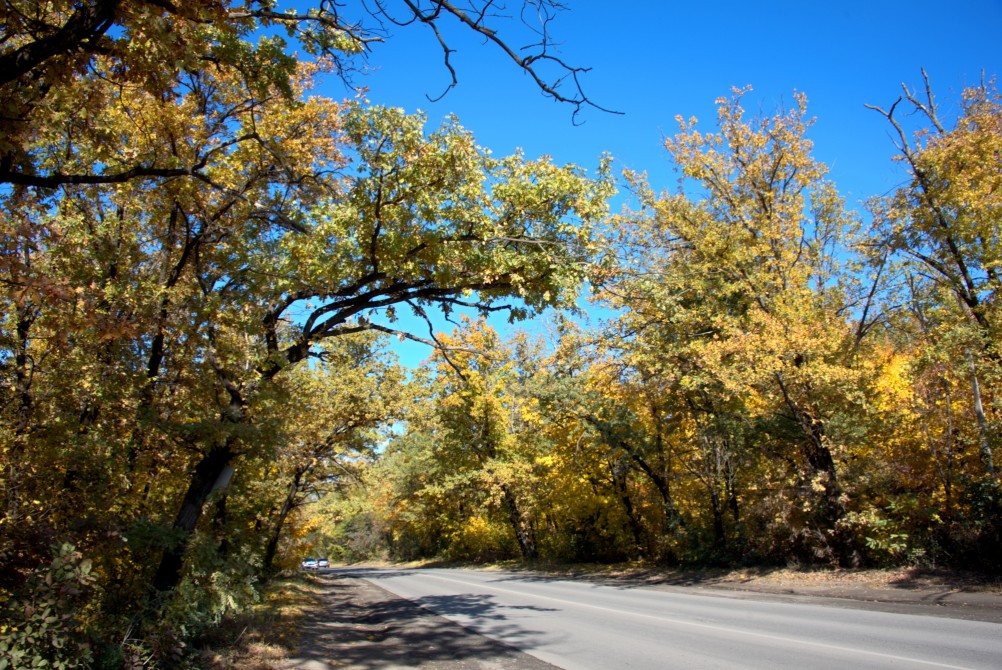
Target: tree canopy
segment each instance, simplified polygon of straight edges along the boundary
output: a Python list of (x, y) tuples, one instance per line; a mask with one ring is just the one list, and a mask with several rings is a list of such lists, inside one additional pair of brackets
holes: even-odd
[[(333, 100), (313, 92), (318, 77), (349, 77), (355, 61), (382, 38), (386, 23), (423, 25), (441, 39), (440, 22), (455, 19), (509, 54), (546, 94), (579, 106), (588, 102), (582, 95), (561, 93), (535, 70), (549, 55), (518, 56), (496, 31), (491, 3), (458, 7), (446, 2), (343, 6), (326, 2), (305, 11), (279, 12), (273, 3), (97, 1), (4, 4), (1, 162), (3, 312), (0, 452), (3, 464), (2, 561), (5, 654), (28, 666), (116, 657), (169, 660), (182, 640), (253, 595), (254, 581), (275, 564), (282, 536), (296, 508), (371, 453), (379, 424), (392, 419), (402, 375), (378, 357), (380, 331), (434, 342), (397, 326), (397, 309), (423, 318), (429, 309), (509, 310), (512, 320), (573, 302), (586, 269), (594, 226), (603, 218), (612, 188), (607, 164), (593, 172), (541, 158), (491, 156), (455, 118), (430, 131), (423, 117), (355, 100)], [(54, 560), (71, 570), (57, 579), (77, 580), (82, 599), (52, 605), (68, 623), (38, 629), (26, 623), (38, 599), (69, 585), (28, 579)], [(89, 647), (88, 636), (109, 648)]]

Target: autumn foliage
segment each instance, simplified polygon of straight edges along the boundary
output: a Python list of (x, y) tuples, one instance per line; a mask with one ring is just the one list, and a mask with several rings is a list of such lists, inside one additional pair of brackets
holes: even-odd
[[(640, 173), (622, 175), (631, 206), (611, 215), (614, 180), (608, 158), (591, 171), (521, 154), (494, 157), (454, 118), (430, 130), (421, 115), (315, 94), (322, 77), (348, 77), (354, 60), (380, 38), (326, 2), (303, 14), (277, 12), (272, 2), (97, 0), (90, 2), (7, 2), (0, 56), (0, 618), (0, 670), (14, 658), (20, 667), (179, 665), (197, 634), (255, 599), (263, 579), (313, 553), (345, 558), (644, 560), (672, 563), (791, 562), (848, 566), (906, 563), (1000, 569), (1002, 530), (999, 473), (1000, 312), (999, 305), (1002, 108), (993, 82), (965, 92), (957, 119), (942, 120), (929, 88), (879, 109), (899, 140), (903, 185), (859, 214), (848, 208), (812, 151), (806, 96), (772, 116), (749, 118), (739, 90), (721, 101), (715, 130), (685, 119), (664, 147), (679, 170), (680, 188), (661, 192)], [(500, 333), (488, 316), (502, 312), (512, 320), (554, 313), (548, 338)], [(585, 288), (613, 317), (588, 329), (565, 317)], [(407, 372), (393, 359), (389, 336), (430, 344), (425, 366)], [(449, 4), (400, 3), (420, 25), (465, 15)], [(514, 59), (548, 95), (580, 107), (588, 99), (562, 93), (534, 75), (532, 59)], [(433, 327), (440, 314), (458, 324), (448, 335)], [(493, 42), (494, 32), (476, 22), (471, 27)]]
[[(483, 560), (512, 557), (570, 560), (642, 560), (728, 564), (750, 562), (860, 566), (918, 564), (997, 570), (1002, 519), (995, 456), (998, 448), (997, 207), (1001, 107), (992, 84), (966, 92), (953, 129), (943, 126), (931, 94), (906, 93), (891, 112), (878, 109), (900, 134), (905, 183), (897, 192), (870, 201), (867, 218), (848, 209), (812, 152), (805, 96), (770, 118), (749, 118), (742, 106), (743, 89), (720, 101), (716, 132), (706, 132), (691, 118), (665, 144), (681, 175), (680, 189), (656, 193), (641, 174), (624, 175), (639, 207), (608, 219), (591, 275), (594, 301), (619, 315), (589, 332), (565, 320), (548, 346), (524, 337), (505, 343), (485, 321), (464, 323), (446, 343), (482, 354), (440, 352), (428, 364), (420, 406), (345, 506), (366, 500), (368, 543), (352, 545), (352, 516), (328, 516), (330, 532), (355, 556), (383, 551), (396, 558), (443, 557)], [(929, 122), (912, 136), (899, 123), (903, 105)]]

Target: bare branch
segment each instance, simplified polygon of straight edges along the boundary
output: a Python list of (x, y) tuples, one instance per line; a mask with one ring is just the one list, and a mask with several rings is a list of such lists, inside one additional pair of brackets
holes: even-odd
[[(451, 63), (451, 54), (455, 52), (448, 45), (437, 24), (443, 12), (448, 14), (498, 48), (514, 63), (533, 79), (538, 88), (547, 96), (557, 101), (573, 105), (575, 123), (581, 110), (587, 106), (612, 114), (623, 114), (594, 103), (585, 93), (578, 76), (591, 68), (573, 67), (548, 51), (552, 44), (547, 27), (554, 17), (544, 9), (548, 6), (560, 7), (554, 3), (542, 2), (534, 3), (541, 13), (540, 20), (544, 27), (536, 30), (540, 37), (540, 42), (522, 48), (533, 49), (533, 53), (522, 56), (492, 28), (485, 24), (485, 18), (493, 2), (489, 0), (483, 4), (477, 15), (472, 15), (466, 10), (455, 5), (449, 0), (434, 0), (431, 11), (423, 11), (414, 0), (403, 0), (411, 13), (411, 18), (405, 21), (393, 19), (386, 11), (382, 3), (377, 3), (379, 13), (398, 25), (406, 25), (416, 21), (424, 24), (433, 32), (442, 50), (445, 66), (450, 76), (450, 82), (443, 93), (436, 97), (428, 96), (431, 101), (438, 101), (458, 84), (458, 77)], [(538, 69), (538, 63), (546, 62), (556, 65), (565, 74), (553, 81), (546, 80)], [(573, 84), (573, 92), (569, 95), (559, 91), (561, 84), (569, 79)], [(532, 26), (524, 17), (523, 7), (523, 22), (528, 26)]]
[(939, 120), (933, 96), (929, 78), (924, 68), (921, 71), (925, 86), (926, 103), (921, 103), (917, 99), (908, 89), (903, 83), (902, 86), (906, 93), (906, 97), (914, 106), (925, 114), (933, 124), (940, 134), (946, 134), (946, 130)]
[(880, 283), (880, 279), (888, 261), (889, 251), (885, 249), (881, 257), (877, 272), (866, 298), (863, 310), (858, 323), (852, 349), (853, 353), (857, 352), (864, 336), (869, 331), (876, 320), (867, 321), (869, 313), (874, 303), (874, 301)]
[(882, 108), (874, 105), (866, 104), (864, 106), (869, 109), (876, 111), (887, 119), (898, 134), (901, 144), (894, 144), (906, 157), (910, 157), (911, 153), (910, 145), (908, 143), (907, 136), (903, 129), (894, 116), (895, 109), (904, 98), (900, 96), (891, 106), (889, 110), (885, 110)]

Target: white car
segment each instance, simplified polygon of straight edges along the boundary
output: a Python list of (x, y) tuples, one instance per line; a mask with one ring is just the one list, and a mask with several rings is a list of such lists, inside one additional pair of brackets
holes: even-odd
[(324, 558), (322, 558), (317, 561), (317, 568), (329, 568), (329, 563), (328, 559)]
[(311, 559), (305, 559), (301, 564), (301, 568), (309, 570), (316, 570), (318, 567), (318, 561), (315, 559), (309, 558)]

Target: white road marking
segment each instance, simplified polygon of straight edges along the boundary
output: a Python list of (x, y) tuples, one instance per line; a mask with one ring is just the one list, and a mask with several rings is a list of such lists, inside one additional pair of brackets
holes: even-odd
[[(971, 670), (963, 666), (950, 665), (908, 657), (846, 647), (767, 634), (667, 617), (624, 610), (568, 600), (556, 597), (529, 593), (497, 586), (492, 584), (489, 589), (523, 597), (538, 598), (573, 606), (582, 607), (629, 616), (655, 620), (695, 628), (705, 629), (792, 644), (826, 649), (853, 654), (867, 655), (892, 660), (954, 670)], [(472, 587), (485, 588), (480, 584), (424, 572), (419, 575)]]

